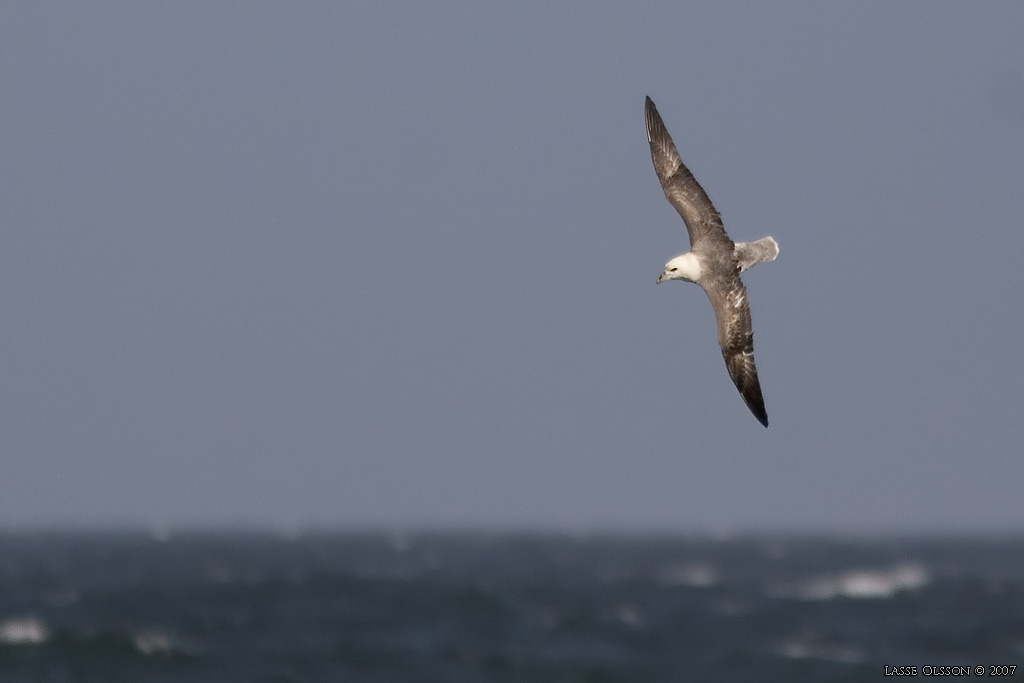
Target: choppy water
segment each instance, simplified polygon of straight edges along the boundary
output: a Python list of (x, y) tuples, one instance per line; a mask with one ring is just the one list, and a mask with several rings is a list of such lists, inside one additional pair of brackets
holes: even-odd
[(825, 538), (754, 537), (725, 540), (662, 537), (439, 534), (310, 534), (287, 538), (266, 534), (184, 534), (158, 538), (141, 534), (0, 534), (0, 681), (422, 682), (813, 681), (864, 681), (883, 677), (886, 666), (1024, 665), (1024, 539), (832, 540)]

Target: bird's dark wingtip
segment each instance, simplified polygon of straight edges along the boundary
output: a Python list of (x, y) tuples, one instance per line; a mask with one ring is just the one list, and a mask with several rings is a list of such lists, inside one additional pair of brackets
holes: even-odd
[[(671, 145), (671, 139), (654, 103), (648, 95), (645, 101), (645, 117), (648, 136), (648, 140), (653, 144), (656, 140), (658, 141), (659, 149), (667, 143)], [(657, 169), (657, 162), (655, 162), (656, 167)]]
[[(748, 407), (757, 420), (766, 428), (769, 426), (769, 422), (766, 410), (762, 400), (759, 395), (755, 398), (761, 400), (746, 400)], [(747, 399), (748, 398), (745, 394), (743, 398)]]
[(742, 398), (750, 411), (759, 422), (766, 428), (770, 425), (761, 389), (755, 373), (749, 383), (742, 383), (734, 381), (740, 392)]

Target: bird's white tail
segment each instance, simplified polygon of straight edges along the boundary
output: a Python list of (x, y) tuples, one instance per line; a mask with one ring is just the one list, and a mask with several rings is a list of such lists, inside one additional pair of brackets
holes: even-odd
[(736, 242), (734, 249), (741, 272), (759, 263), (775, 260), (779, 252), (778, 244), (771, 235), (752, 242)]

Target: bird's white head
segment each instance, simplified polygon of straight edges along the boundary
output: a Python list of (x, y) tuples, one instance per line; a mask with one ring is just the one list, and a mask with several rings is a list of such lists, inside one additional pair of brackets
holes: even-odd
[(701, 268), (699, 260), (697, 256), (690, 252), (672, 258), (665, 266), (664, 271), (657, 279), (658, 284), (668, 280), (682, 280), (695, 282), (699, 281), (701, 274)]

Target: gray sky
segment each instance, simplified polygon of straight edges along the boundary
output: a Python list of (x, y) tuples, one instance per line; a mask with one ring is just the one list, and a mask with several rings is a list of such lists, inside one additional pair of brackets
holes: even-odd
[[(443, 8), (438, 3), (28, 3), (0, 7), (0, 411), (0, 527), (71, 525), (451, 526), (571, 529), (930, 531), (1024, 529), (1023, 257), (1024, 251), (1024, 3), (666, 3), (658, 5), (476, 2)], [(647, 94), (654, 98), (685, 160), (715, 202), (734, 240), (776, 236), (781, 257), (745, 274), (755, 323), (756, 356), (772, 427), (761, 428), (728, 380), (706, 296), (692, 284), (654, 285), (664, 261), (688, 248), (683, 225), (661, 193), (649, 156), (642, 110)]]

